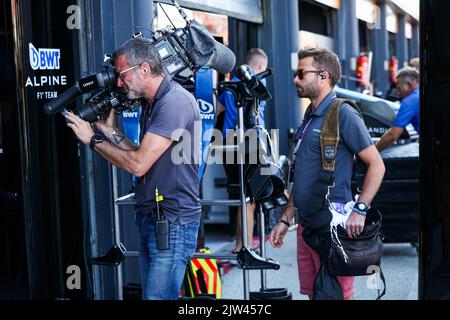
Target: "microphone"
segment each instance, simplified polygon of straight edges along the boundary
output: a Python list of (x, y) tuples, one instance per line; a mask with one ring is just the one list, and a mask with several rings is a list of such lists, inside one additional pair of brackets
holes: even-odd
[(205, 27), (200, 24), (195, 20), (192, 20), (188, 27), (189, 31), (187, 39), (187, 43), (188, 51), (194, 62), (197, 66), (208, 66), (224, 74), (231, 72), (235, 66), (236, 58), (233, 52), (228, 48), (214, 39), (214, 38)]
[(253, 83), (256, 84), (257, 79), (252, 77), (252, 70), (248, 65), (244, 64), (245, 65), (240, 65), (237, 70), (237, 76), (240, 80), (249, 82), (250, 80), (251, 82), (254, 78)]
[(248, 89), (251, 94), (260, 100), (264, 101), (271, 99), (271, 95), (267, 89), (258, 77), (258, 76), (253, 75), (252, 69), (248, 65), (244, 64), (239, 66), (236, 72), (237, 77), (244, 83), (246, 84)]
[(213, 57), (211, 58), (211, 62), (207, 65), (221, 73), (224, 74), (231, 72), (235, 66), (236, 58), (233, 52), (228, 48), (222, 44), (216, 41), (215, 46), (216, 46)]

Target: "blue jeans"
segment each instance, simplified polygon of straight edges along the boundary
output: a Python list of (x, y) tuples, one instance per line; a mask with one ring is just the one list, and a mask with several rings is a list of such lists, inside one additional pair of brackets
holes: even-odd
[(142, 298), (145, 300), (177, 300), (179, 291), (182, 285), (187, 265), (195, 252), (196, 245), (199, 226), (199, 221), (184, 225), (181, 225), (178, 220), (170, 224), (170, 249), (166, 250), (158, 250), (156, 242), (155, 224), (152, 220), (151, 214), (136, 213), (135, 221), (140, 233), (139, 263), (142, 287)]

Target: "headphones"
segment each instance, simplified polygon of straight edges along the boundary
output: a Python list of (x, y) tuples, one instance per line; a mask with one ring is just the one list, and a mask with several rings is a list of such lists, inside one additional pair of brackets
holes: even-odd
[(147, 69), (145, 67), (144, 69), (144, 73), (146, 74), (147, 73)]
[(322, 80), (326, 79), (326, 77), (325, 73), (321, 73), (319, 74)]

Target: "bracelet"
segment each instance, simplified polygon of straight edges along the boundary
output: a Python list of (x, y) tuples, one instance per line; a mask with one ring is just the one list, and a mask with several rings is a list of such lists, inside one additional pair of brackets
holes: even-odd
[(280, 218), (279, 223), (282, 223), (289, 227), (290, 227), (290, 223), (282, 219), (281, 220)]

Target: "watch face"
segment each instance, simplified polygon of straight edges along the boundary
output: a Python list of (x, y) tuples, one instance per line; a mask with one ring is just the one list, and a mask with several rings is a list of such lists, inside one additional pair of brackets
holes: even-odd
[(93, 141), (94, 143), (98, 143), (104, 141), (104, 140), (103, 136), (96, 134), (93, 136)]
[(358, 203), (357, 205), (357, 209), (363, 211), (364, 211), (368, 208), (367, 207), (364, 203)]

